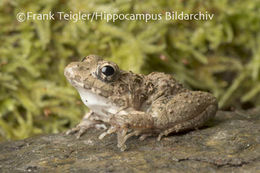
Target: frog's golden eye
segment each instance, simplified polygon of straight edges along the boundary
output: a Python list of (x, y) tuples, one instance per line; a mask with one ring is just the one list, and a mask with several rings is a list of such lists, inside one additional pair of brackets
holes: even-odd
[(107, 66), (103, 66), (101, 69), (101, 71), (104, 75), (109, 76), (113, 75), (115, 72), (114, 68), (112, 66), (106, 65)]

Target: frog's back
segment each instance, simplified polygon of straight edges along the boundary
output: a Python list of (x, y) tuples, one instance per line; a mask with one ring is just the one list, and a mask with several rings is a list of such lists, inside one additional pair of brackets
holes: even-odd
[(175, 95), (175, 94), (187, 91), (187, 89), (183, 87), (183, 85), (179, 83), (178, 82), (172, 75), (163, 73), (161, 72), (153, 72), (148, 75), (147, 76), (147, 80), (152, 82), (154, 88), (154, 92), (153, 94), (158, 96), (162, 94), (166, 96)]

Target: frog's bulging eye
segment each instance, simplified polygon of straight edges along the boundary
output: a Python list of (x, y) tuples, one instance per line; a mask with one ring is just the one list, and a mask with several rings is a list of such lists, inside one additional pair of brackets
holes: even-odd
[(104, 75), (109, 76), (113, 75), (115, 72), (114, 68), (108, 65), (107, 65), (103, 67), (102, 68), (101, 70)]
[(98, 66), (95, 73), (94, 74), (97, 78), (105, 82), (111, 82), (117, 79), (119, 74), (119, 69), (117, 65), (113, 63), (109, 62), (106, 62)]

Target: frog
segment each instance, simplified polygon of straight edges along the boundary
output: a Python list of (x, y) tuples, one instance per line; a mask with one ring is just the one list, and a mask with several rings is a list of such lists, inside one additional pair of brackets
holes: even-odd
[(91, 55), (84, 57), (81, 61), (69, 63), (65, 68), (64, 74), (69, 83), (77, 90), (82, 101), (90, 110), (83, 118), (79, 124), (65, 133), (68, 135), (75, 134), (79, 139), (88, 129), (92, 128), (105, 129), (97, 138), (102, 139), (107, 135), (115, 133), (117, 138), (117, 146), (121, 151), (125, 151), (127, 147), (126, 142), (131, 136), (137, 136), (140, 140), (144, 140), (150, 136), (157, 136), (157, 140), (160, 141), (162, 137), (171, 134), (176, 134), (183, 131), (187, 131), (197, 129), (201, 127), (210, 119), (214, 117), (218, 109), (218, 103), (216, 98), (211, 93), (203, 91), (195, 91), (188, 89), (176, 80), (172, 75), (161, 72), (152, 72), (148, 75), (138, 74), (120, 69), (116, 63), (108, 61), (97, 55)]

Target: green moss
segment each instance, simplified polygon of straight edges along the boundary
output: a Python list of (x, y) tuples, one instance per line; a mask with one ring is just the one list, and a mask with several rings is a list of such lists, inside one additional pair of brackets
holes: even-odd
[[(74, 60), (78, 60), (89, 54), (98, 54), (118, 63), (121, 68), (139, 73), (148, 73), (156, 70), (174, 74), (176, 78), (190, 88), (210, 91), (218, 98), (220, 107), (226, 108), (230, 106), (241, 108), (245, 104), (253, 106), (260, 106), (260, 17), (260, 3), (256, 0), (244, 0), (232, 1), (224, 0), (204, 1), (200, 0), (174, 1), (127, 1), (123, 0), (114, 2), (106, 1), (59, 1), (5, 0), (0, 2), (0, 140), (25, 138), (38, 133), (57, 133), (75, 125), (87, 110), (80, 101), (76, 92), (66, 81), (63, 75), (64, 66)], [(50, 11), (78, 12), (111, 11), (115, 10), (119, 13), (162, 13), (166, 11), (183, 11), (188, 13), (203, 12), (214, 13), (214, 19), (210, 21), (158, 21), (154, 22), (128, 21), (107, 22), (103, 21), (86, 22), (58, 21), (27, 21), (20, 24), (16, 19), (16, 13), (30, 11), (37, 13), (46, 13)]]

